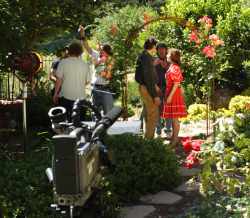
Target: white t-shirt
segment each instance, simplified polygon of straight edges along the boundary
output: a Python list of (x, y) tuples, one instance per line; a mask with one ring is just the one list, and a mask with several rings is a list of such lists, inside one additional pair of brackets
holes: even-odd
[[(95, 75), (93, 79), (92, 78), (92, 83), (98, 85), (107, 85), (109, 84), (109, 80), (106, 79), (100, 76), (100, 75), (96, 73), (96, 72), (95, 70)], [(97, 51), (93, 49), (92, 50), (91, 57), (97, 61), (101, 60), (100, 59), (100, 53)]]
[(81, 57), (69, 57), (67, 58), (62, 60), (58, 66), (58, 68), (56, 72), (57, 77), (63, 79), (62, 84), (60, 96), (70, 100), (75, 100), (79, 98), (81, 99), (85, 99), (86, 98), (86, 94), (85, 89), (86, 89), (86, 85), (91, 79), (91, 74), (90, 70), (89, 65), (82, 60)]

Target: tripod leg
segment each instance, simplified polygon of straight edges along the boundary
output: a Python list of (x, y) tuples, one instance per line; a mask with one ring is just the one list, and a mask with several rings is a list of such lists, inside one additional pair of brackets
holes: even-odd
[(73, 218), (74, 216), (73, 211), (74, 213), (74, 206), (71, 205), (70, 208), (70, 218)]

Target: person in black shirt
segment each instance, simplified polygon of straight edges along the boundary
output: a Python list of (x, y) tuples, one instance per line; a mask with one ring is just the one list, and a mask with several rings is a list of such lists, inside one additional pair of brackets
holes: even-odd
[(148, 139), (154, 138), (154, 134), (157, 121), (159, 117), (159, 108), (161, 101), (159, 96), (160, 90), (157, 85), (158, 81), (158, 77), (156, 71), (155, 71), (153, 55), (156, 51), (156, 46), (157, 42), (154, 38), (150, 38), (145, 41), (144, 45), (144, 49), (142, 53), (138, 56), (137, 60), (135, 76), (135, 80), (139, 85), (139, 91), (143, 101), (146, 114), (145, 120), (146, 122), (145, 138), (150, 138)]

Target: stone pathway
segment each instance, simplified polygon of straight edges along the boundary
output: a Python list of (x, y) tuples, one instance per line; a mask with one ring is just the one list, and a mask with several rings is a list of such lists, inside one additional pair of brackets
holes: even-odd
[[(176, 213), (181, 211), (185, 212), (185, 207), (191, 207), (193, 203), (189, 201), (191, 200), (198, 199), (200, 195), (199, 193), (200, 187), (200, 183), (195, 179), (201, 170), (198, 168), (187, 169), (187, 168), (182, 167), (178, 170), (183, 179), (183, 183), (178, 187), (171, 192), (163, 190), (155, 194), (149, 194), (141, 197), (139, 204), (122, 208), (121, 218), (176, 218)], [(181, 125), (180, 137), (187, 136), (196, 136), (200, 134), (206, 134), (206, 121), (200, 121)]]
[(181, 185), (171, 192), (167, 191), (161, 191), (155, 194), (151, 194), (140, 197), (140, 205), (136, 205), (123, 208), (121, 214), (121, 218), (174, 218), (174, 216), (171, 216), (171, 210), (175, 211), (175, 207), (183, 207), (183, 202), (187, 202), (186, 198), (190, 199), (190, 196), (195, 195), (199, 195), (200, 183), (196, 181), (194, 177), (200, 172), (200, 169), (194, 168), (192, 169), (180, 168), (180, 173), (184, 181)]

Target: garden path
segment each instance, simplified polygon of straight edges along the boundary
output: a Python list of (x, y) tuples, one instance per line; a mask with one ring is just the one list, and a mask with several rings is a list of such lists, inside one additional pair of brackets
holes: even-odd
[[(184, 217), (187, 210), (192, 208), (199, 204), (199, 200), (203, 197), (200, 193), (200, 186), (198, 174), (200, 170), (199, 166), (189, 169), (182, 167), (180, 169), (180, 173), (182, 177), (182, 184), (178, 187), (170, 192), (165, 190), (163, 190), (157, 193), (143, 196), (137, 204), (124, 207), (121, 212), (122, 217), (127, 218), (171, 218)], [(191, 122), (187, 124), (181, 123), (180, 137), (191, 136), (198, 136), (201, 134), (206, 134), (207, 130), (206, 125), (206, 120), (196, 122)], [(181, 163), (185, 160), (180, 156), (179, 162)], [(161, 137), (165, 138), (164, 133)], [(168, 144), (167, 140), (163, 141)]]

